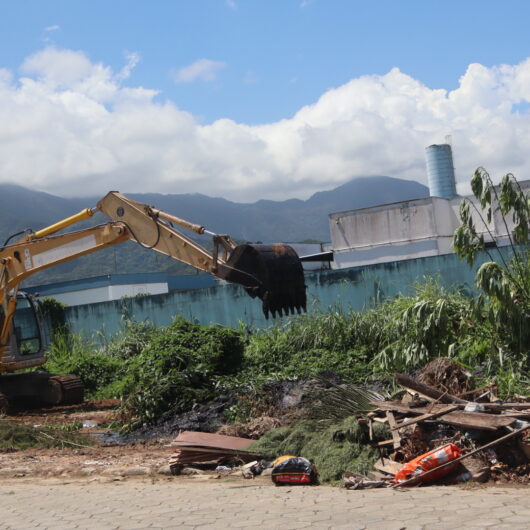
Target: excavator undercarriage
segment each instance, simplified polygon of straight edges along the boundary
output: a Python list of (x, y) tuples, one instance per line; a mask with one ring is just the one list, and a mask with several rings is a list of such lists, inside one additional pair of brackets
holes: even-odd
[(27, 373), (7, 374), (0, 376), (0, 412), (6, 413), (14, 408), (27, 407), (36, 407), (74, 404), (84, 402), (84, 387), (80, 378), (72, 374), (62, 375), (55, 375), (44, 372), (29, 372)]

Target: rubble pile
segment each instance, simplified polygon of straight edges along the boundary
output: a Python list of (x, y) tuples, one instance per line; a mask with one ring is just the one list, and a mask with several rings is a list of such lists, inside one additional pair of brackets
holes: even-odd
[(375, 423), (387, 424), (390, 432), (388, 439), (373, 444), (380, 451), (380, 457), (375, 464), (376, 472), (364, 478), (347, 473), (344, 478), (345, 486), (351, 488), (393, 486), (412, 486), (436, 482), (450, 484), (469, 481), (484, 482), (489, 479), (530, 483), (530, 400), (519, 396), (516, 402), (504, 402), (496, 398), (493, 386), (472, 390), (470, 381), (461, 368), (445, 359), (435, 360), (413, 377), (396, 373), (395, 379), (406, 391), (401, 400), (376, 400), (369, 403), (374, 408), (358, 421), (367, 424), (370, 434)]

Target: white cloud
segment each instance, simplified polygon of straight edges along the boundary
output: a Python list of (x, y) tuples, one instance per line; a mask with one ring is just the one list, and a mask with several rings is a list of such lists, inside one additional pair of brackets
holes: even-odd
[(187, 83), (199, 80), (204, 81), (212, 81), (216, 79), (218, 72), (226, 67), (226, 63), (203, 58), (198, 60), (191, 64), (178, 70), (174, 75), (174, 78), (177, 83)]
[(116, 78), (121, 81), (125, 80), (129, 78), (134, 68), (136, 67), (140, 60), (139, 53), (134, 52), (126, 54), (127, 63), (120, 71), (117, 75)]
[(238, 8), (237, 4), (236, 4), (235, 0), (225, 0), (225, 4), (228, 5), (226, 6), (233, 10), (237, 10)]
[(44, 30), (47, 32), (52, 32), (60, 30), (60, 26), (58, 25), (53, 25), (46, 27)]
[(201, 193), (245, 201), (269, 198), (306, 197), (316, 191), (337, 186), (354, 177), (381, 174), (426, 182), (424, 148), (432, 143), (440, 143), (451, 133), (460, 190), (465, 188), (472, 171), (481, 164), (497, 177), (511, 170), (520, 179), (530, 178), (530, 110), (530, 58), (517, 65), (504, 65), (488, 68), (479, 64), (470, 65), (455, 90), (432, 89), (395, 68), (384, 75), (365, 75), (324, 93), (316, 102), (300, 109), (292, 118), (254, 127), (224, 119), (205, 125), (170, 101), (157, 102), (154, 89), (122, 85), (139, 57), (131, 55), (126, 66), (116, 73), (108, 66), (91, 62), (84, 53), (48, 47), (26, 59), (21, 68), (24, 76), (17, 78), (14, 73), (0, 67), (0, 182), (11, 182), (61, 195), (101, 195), (112, 188), (126, 192)]

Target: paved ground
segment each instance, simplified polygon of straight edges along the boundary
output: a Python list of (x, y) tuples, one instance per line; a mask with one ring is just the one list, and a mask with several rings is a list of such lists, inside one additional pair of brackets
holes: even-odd
[(226, 528), (295, 529), (299, 528), (360, 529), (472, 529), (476, 528), (515, 529), (530, 528), (529, 489), (433, 487), (402, 491), (384, 490), (352, 491), (324, 486), (312, 487), (274, 487), (267, 481), (217, 481), (178, 478), (116, 481), (99, 479), (73, 481), (45, 480), (36, 483), (27, 479), (3, 480), (0, 486), (0, 529), (48, 528), (57, 530), (74, 528), (96, 530), (119, 528), (131, 530), (145, 528), (181, 528), (222, 529)]

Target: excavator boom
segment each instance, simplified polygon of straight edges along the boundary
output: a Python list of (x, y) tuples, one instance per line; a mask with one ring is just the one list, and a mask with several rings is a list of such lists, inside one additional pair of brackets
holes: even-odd
[[(250, 296), (260, 298), (263, 303), (263, 310), (266, 317), (299, 312), (306, 309), (306, 298), (303, 269), (297, 254), (292, 248), (285, 244), (263, 245), (246, 244), (237, 246), (228, 236), (214, 234), (200, 225), (194, 224), (151, 207), (132, 200), (117, 192), (111, 192), (98, 202), (98, 209), (115, 221), (124, 223), (129, 231), (131, 238), (141, 244), (225, 280), (244, 286)], [(212, 235), (214, 246), (213, 253), (209, 253), (201, 246), (174, 228), (174, 223), (195, 233)]]

